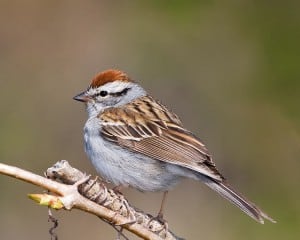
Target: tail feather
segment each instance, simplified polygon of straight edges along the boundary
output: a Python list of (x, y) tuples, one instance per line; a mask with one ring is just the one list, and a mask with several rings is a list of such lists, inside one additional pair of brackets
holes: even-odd
[(249, 201), (240, 194), (238, 193), (230, 186), (224, 181), (221, 182), (202, 175), (201, 180), (209, 187), (214, 190), (218, 193), (223, 197), (228, 200), (252, 218), (262, 224), (264, 224), (264, 219), (266, 219), (274, 223), (276, 223), (277, 222), (261, 210), (254, 204)]

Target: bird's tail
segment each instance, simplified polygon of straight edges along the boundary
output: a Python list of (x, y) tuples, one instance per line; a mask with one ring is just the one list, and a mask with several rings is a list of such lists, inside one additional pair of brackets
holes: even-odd
[(254, 204), (249, 201), (244, 197), (240, 194), (236, 192), (233, 188), (226, 183), (226, 181), (218, 181), (208, 177), (202, 175), (201, 180), (209, 187), (217, 192), (223, 197), (228, 200), (243, 211), (244, 212), (255, 220), (262, 224), (264, 223), (264, 219), (266, 219), (274, 223), (276, 223), (276, 221), (274, 220), (269, 216), (261, 210)]

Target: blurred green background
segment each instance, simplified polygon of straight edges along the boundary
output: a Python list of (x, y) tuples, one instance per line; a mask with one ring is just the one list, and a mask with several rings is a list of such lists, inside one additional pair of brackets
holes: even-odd
[[(169, 196), (165, 217), (174, 232), (187, 239), (289, 239), (300, 239), (300, 170), (300, 113), (299, 109), (300, 91), (300, 26), (299, 1), (136, 1), (46, 1), (30, 0), (24, 1), (0, 0), (0, 162), (18, 166), (40, 174), (59, 159), (67, 159), (75, 166), (89, 173), (95, 173), (83, 150), (82, 130), (86, 117), (83, 105), (72, 100), (73, 96), (86, 88), (94, 74), (108, 68), (120, 68), (137, 80), (153, 95), (174, 110), (181, 118), (187, 128), (195, 132), (207, 145), (219, 168), (234, 186), (278, 221), (276, 225), (268, 222), (264, 225), (258, 224), (202, 184), (188, 180), (176, 187)], [(38, 206), (26, 197), (26, 193), (41, 192), (40, 188), (0, 175), (0, 239), (49, 239), (48, 229), (52, 225), (47, 222), (47, 208)], [(93, 216), (75, 210), (70, 212), (62, 211), (54, 213), (60, 222), (57, 232), (61, 239), (115, 239), (116, 235), (112, 228)], [(155, 214), (159, 207), (162, 194), (148, 193), (143, 194), (130, 189), (123, 192), (135, 206)]]

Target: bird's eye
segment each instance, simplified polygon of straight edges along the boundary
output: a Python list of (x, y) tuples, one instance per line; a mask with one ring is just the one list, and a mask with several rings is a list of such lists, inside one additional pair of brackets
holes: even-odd
[(104, 91), (100, 91), (99, 94), (101, 97), (104, 97), (108, 95), (108, 92), (103, 90)]

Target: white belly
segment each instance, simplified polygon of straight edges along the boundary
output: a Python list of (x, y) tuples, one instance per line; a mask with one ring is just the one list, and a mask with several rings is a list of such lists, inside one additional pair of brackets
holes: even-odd
[(100, 135), (100, 125), (98, 119), (93, 118), (88, 120), (85, 126), (84, 131), (85, 148), (86, 152), (97, 171), (104, 179), (116, 185), (130, 186), (143, 191), (166, 191), (176, 184), (182, 177), (169, 170), (175, 168), (179, 168), (175, 166), (170, 167), (169, 164), (146, 157), (146, 156), (131, 152), (118, 146), (114, 143), (104, 140)]

